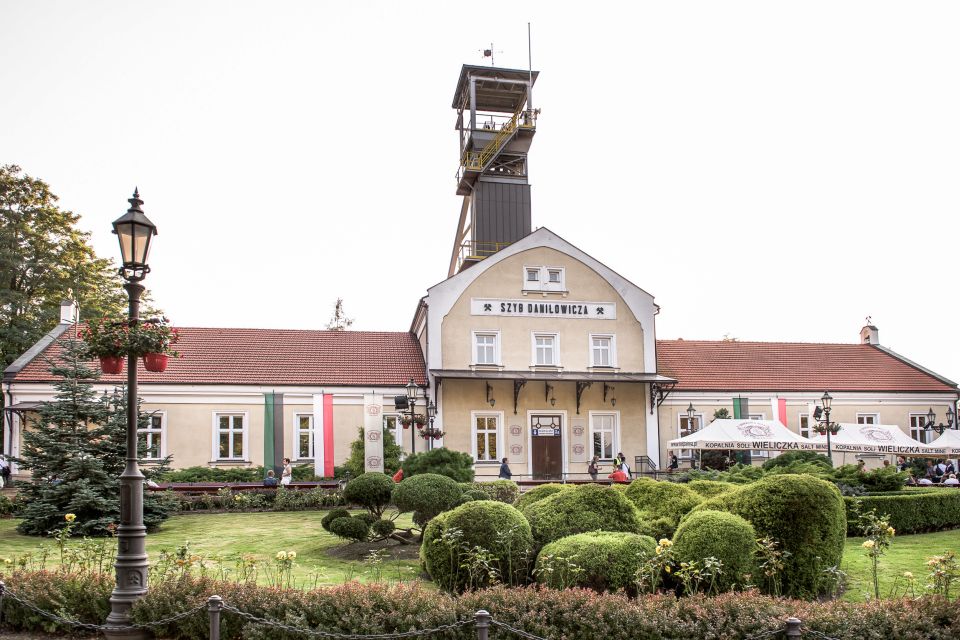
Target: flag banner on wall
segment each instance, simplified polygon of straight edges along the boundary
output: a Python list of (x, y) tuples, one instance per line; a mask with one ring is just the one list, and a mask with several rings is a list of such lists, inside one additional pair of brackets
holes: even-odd
[(738, 397), (731, 399), (733, 400), (734, 414), (734, 419), (745, 419), (749, 418), (749, 404), (747, 398)]
[(334, 447), (333, 398), (332, 394), (314, 394), (313, 399), (314, 449), (314, 473), (317, 477), (334, 478)]
[(786, 399), (780, 398), (771, 398), (771, 404), (773, 420), (778, 421), (785, 426), (787, 426), (787, 420)]
[(383, 402), (382, 395), (376, 394), (364, 394), (364, 464), (366, 472), (384, 472), (383, 433), (383, 427), (382, 406)]

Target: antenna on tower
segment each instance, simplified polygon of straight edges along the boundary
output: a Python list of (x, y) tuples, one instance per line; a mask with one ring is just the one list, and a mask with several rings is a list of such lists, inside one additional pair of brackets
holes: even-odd
[(500, 54), (504, 52), (501, 50), (494, 50), (494, 45), (492, 42), (489, 47), (484, 49), (477, 50), (483, 54), (481, 55), (485, 58), (489, 57), (491, 62), (491, 66), (495, 66), (494, 61), (494, 54)]

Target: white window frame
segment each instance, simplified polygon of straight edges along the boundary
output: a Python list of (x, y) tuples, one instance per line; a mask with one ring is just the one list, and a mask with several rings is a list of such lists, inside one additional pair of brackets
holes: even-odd
[[(911, 412), (908, 417), (909, 433), (910, 437), (924, 444), (929, 444), (929, 438), (932, 433), (924, 428), (927, 421), (927, 413), (915, 413)], [(918, 418), (920, 421), (920, 427), (914, 427), (913, 420)], [(919, 432), (919, 438), (913, 434), (915, 430)]]
[[(566, 291), (565, 284), (565, 271), (564, 267), (548, 266), (543, 269), (546, 274), (546, 279), (541, 275), (542, 287), (543, 291), (558, 292)], [(551, 282), (549, 274), (559, 272), (560, 277), (558, 282)]]
[[(501, 334), (500, 330), (475, 330), (471, 332), (471, 362), (472, 366), (489, 367), (498, 366), (502, 366)], [(478, 336), (494, 336), (494, 363), (479, 363), (477, 358), (478, 352), (478, 344), (477, 342)]]
[[(567, 291), (565, 277), (565, 268), (560, 266), (528, 265), (524, 265), (522, 275), (522, 292), (559, 292), (564, 293)], [(550, 275), (553, 273), (559, 273), (560, 278), (558, 282), (550, 282)], [(529, 280), (529, 273), (537, 272), (537, 280)]]
[(588, 433), (589, 458), (592, 459), (593, 455), (596, 455), (594, 451), (594, 434), (597, 430), (595, 428), (594, 419), (601, 416), (613, 418), (612, 435), (612, 457), (608, 458), (601, 457), (600, 461), (611, 461), (621, 449), (620, 426), (620, 411), (588, 411), (589, 424)]
[[(504, 411), (471, 411), (471, 454), (475, 464), (499, 464), (501, 459), (506, 456), (504, 446), (505, 446), (504, 431)], [(497, 457), (494, 459), (478, 459), (477, 444), (477, 418), (487, 418), (494, 417), (497, 422), (495, 432), (497, 451)]]
[(396, 444), (402, 445), (403, 441), (403, 428), (401, 420), (401, 414), (397, 413), (384, 413), (382, 416), (382, 424), (385, 430), (387, 426), (386, 422), (388, 418), (395, 418), (395, 426), (392, 431), (393, 436)]
[[(560, 334), (555, 332), (533, 331), (531, 334), (531, 367), (542, 368), (561, 368), (560, 347)], [(537, 338), (548, 337), (553, 338), (553, 348), (554, 362), (551, 364), (537, 364)]]
[[(539, 266), (532, 266), (526, 265), (523, 267), (522, 284), (522, 291), (541, 291), (543, 284), (543, 268)], [(531, 272), (537, 272), (537, 280), (529, 280), (528, 277)]]
[[(694, 413), (694, 420), (699, 426), (698, 428), (685, 434), (682, 433), (682, 424), (683, 420), (689, 418), (685, 411), (677, 414), (677, 438), (680, 438), (703, 429), (705, 425), (703, 413)], [(679, 449), (678, 459), (689, 460), (693, 459), (693, 449)]]
[[(880, 424), (879, 413), (859, 413), (859, 411), (856, 415), (856, 424), (871, 424), (875, 425)], [(872, 418), (874, 422), (865, 422), (861, 423), (860, 420), (862, 418), (866, 419), (868, 418)]]
[[(160, 428), (138, 428), (138, 441), (141, 434), (146, 435), (146, 441), (141, 460), (147, 462), (159, 461), (167, 456), (167, 415), (165, 411), (152, 411), (146, 416), (150, 419), (156, 417), (160, 417)], [(157, 457), (148, 457), (146, 454), (150, 448), (151, 434), (158, 433), (161, 439), (159, 454)]]
[[(810, 438), (812, 432), (815, 432), (814, 423), (815, 422), (808, 412), (802, 412), (798, 414), (798, 432), (801, 437)], [(803, 424), (805, 418), (807, 422), (806, 433)]]
[[(292, 450), (295, 461), (312, 461), (316, 452), (314, 437), (315, 432), (314, 427), (314, 416), (312, 412), (295, 412), (293, 415), (293, 443)], [(308, 434), (309, 437), (308, 444), (311, 454), (309, 457), (300, 457), (300, 436), (302, 432), (300, 425), (300, 418), (308, 416), (310, 423)]]
[[(211, 462), (217, 463), (242, 462), (249, 462), (249, 411), (214, 411), (212, 415), (212, 441)], [(241, 433), (242, 441), (242, 458), (221, 458), (219, 455), (219, 418), (222, 416), (238, 416), (242, 417), (242, 429)]]
[[(616, 335), (612, 333), (592, 333), (588, 335), (588, 368), (610, 369), (614, 369), (618, 368), (617, 358)], [(593, 340), (607, 338), (610, 342), (609, 349), (610, 365), (599, 365), (595, 363), (594, 354), (594, 349)]]
[[(750, 450), (751, 458), (770, 458), (770, 452), (766, 450)], [(765, 413), (761, 413), (757, 414), (751, 414), (747, 417), (752, 420), (765, 420)]]

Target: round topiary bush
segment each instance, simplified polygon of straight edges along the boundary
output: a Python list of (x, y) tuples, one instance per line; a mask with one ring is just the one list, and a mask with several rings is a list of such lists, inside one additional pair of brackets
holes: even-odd
[(457, 592), (470, 588), (481, 588), (497, 582), (513, 585), (522, 584), (526, 579), (532, 544), (530, 525), (519, 511), (510, 505), (490, 500), (469, 502), (435, 517), (426, 527), (420, 551), (421, 560), (428, 574), (443, 589)]
[(464, 493), (464, 495), (471, 497), (474, 500), (480, 501), (485, 500), (493, 500), (485, 491), (474, 489)]
[(671, 518), (664, 517), (649, 519), (641, 519), (640, 534), (650, 536), (655, 540), (659, 540), (665, 538), (669, 539), (672, 538), (677, 527), (677, 522)]
[(417, 475), (428, 473), (443, 475), (449, 477), (458, 482), (472, 482), (474, 478), (474, 461), (470, 454), (440, 447), (421, 453), (414, 453), (406, 457), (402, 462), (403, 478), (411, 478)]
[[(731, 513), (709, 510), (703, 510), (690, 514), (677, 529), (673, 539), (673, 549), (678, 562), (702, 562), (705, 558), (714, 557), (722, 563), (720, 572), (714, 579), (712, 586), (717, 592), (728, 591), (736, 585), (748, 584), (743, 574), (755, 575), (754, 551), (756, 547), (756, 533), (753, 526), (743, 518)], [(700, 585), (706, 591), (711, 591), (711, 585)]]
[(739, 488), (735, 484), (711, 480), (694, 480), (684, 485), (705, 499), (709, 498), (729, 492)]
[(344, 517), (350, 517), (350, 513), (348, 510), (341, 508), (335, 508), (328, 512), (321, 520), (321, 525), (326, 531), (330, 531), (330, 524), (333, 520)]
[(349, 503), (366, 508), (379, 519), (390, 502), (392, 493), (396, 484), (391, 477), (383, 473), (375, 472), (369, 472), (360, 475), (348, 482), (343, 492), (345, 500)]
[(606, 486), (595, 484), (588, 484), (564, 490), (528, 506), (523, 515), (529, 520), (536, 550), (549, 543), (573, 534), (597, 531), (617, 531), (635, 533), (641, 532), (641, 523), (638, 511), (624, 494)]
[(770, 538), (778, 542), (778, 550), (790, 552), (784, 562), (784, 568), (775, 581), (771, 580), (761, 585), (766, 591), (796, 597), (809, 597), (817, 594), (821, 587), (824, 569), (841, 565), (846, 529), (846, 518), (843, 500), (838, 490), (833, 484), (808, 475), (779, 474), (770, 476), (743, 486), (737, 490), (711, 498), (695, 508), (694, 513), (708, 509), (726, 511), (741, 516), (752, 524), (759, 538)]
[(381, 519), (375, 515), (371, 513), (367, 512), (368, 513), (362, 513), (358, 514), (354, 517), (364, 520), (367, 524), (372, 526), (374, 522), (375, 523)]
[(330, 532), (342, 538), (357, 541), (365, 541), (369, 535), (370, 526), (365, 519), (357, 517), (342, 517), (334, 519), (330, 523)]
[(461, 486), (455, 480), (443, 475), (427, 473), (404, 479), (395, 489), (393, 495), (394, 503), (401, 512), (413, 512), (413, 521), (422, 528), (433, 518), (442, 512), (454, 508), (458, 503), (463, 493)]
[(476, 482), (472, 483), (472, 489), (478, 489), (484, 491), (491, 499), (506, 503), (511, 505), (515, 504), (520, 495), (519, 485), (515, 481), (504, 479), (500, 479), (490, 482)]
[(540, 485), (521, 494), (514, 504), (521, 511), (525, 511), (527, 507), (539, 501), (572, 487), (571, 486), (557, 483), (549, 483)]
[(393, 521), (388, 519), (381, 519), (371, 524), (371, 531), (377, 536), (382, 538), (390, 535), (395, 529), (395, 525)]
[(565, 537), (546, 545), (538, 554), (534, 573), (538, 582), (554, 588), (585, 587), (599, 592), (623, 589), (635, 594), (636, 573), (645, 558), (655, 553), (656, 541), (648, 536), (622, 532), (590, 532)]
[(640, 511), (645, 516), (650, 518), (665, 517), (669, 518), (676, 522), (684, 515), (700, 503), (704, 499), (686, 485), (664, 481), (659, 481), (643, 478), (632, 481), (626, 491), (626, 495)]

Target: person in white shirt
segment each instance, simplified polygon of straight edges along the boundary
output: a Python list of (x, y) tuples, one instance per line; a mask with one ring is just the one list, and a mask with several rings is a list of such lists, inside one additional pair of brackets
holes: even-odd
[(960, 485), (960, 480), (959, 482), (955, 474), (950, 474), (947, 479), (943, 481), (943, 485)]
[(917, 485), (921, 485), (926, 486), (934, 484), (932, 483), (934, 482), (930, 479), (926, 477), (922, 478), (917, 481)]

